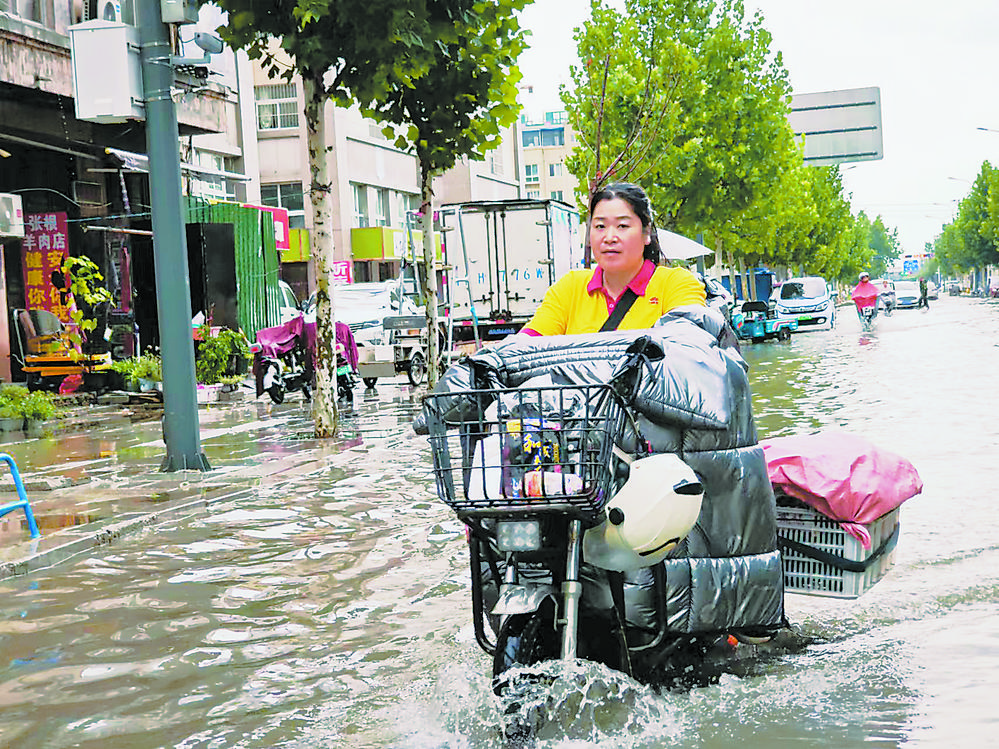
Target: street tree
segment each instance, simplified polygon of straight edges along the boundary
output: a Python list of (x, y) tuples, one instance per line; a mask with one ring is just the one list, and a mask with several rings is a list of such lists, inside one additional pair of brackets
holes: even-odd
[(958, 216), (956, 222), (962, 237), (962, 244), (969, 267), (978, 268), (999, 263), (999, 235), (996, 230), (994, 189), (999, 186), (999, 173), (989, 162), (985, 160), (967, 196), (960, 201)]
[(761, 211), (773, 196), (783, 174), (800, 156), (787, 120), (790, 88), (780, 55), (770, 52), (771, 39), (759, 15), (747, 20), (742, 1), (698, 2), (691, 0), (626, 0), (624, 14), (593, 6), (592, 17), (576, 35), (582, 67), (573, 70), (573, 89), (563, 90), (563, 101), (581, 144), (567, 165), (592, 196), (593, 186), (613, 178), (643, 182), (656, 209), (658, 226), (690, 235), (697, 232), (712, 233), (718, 262), (726, 237), (737, 238), (740, 215), (759, 200)]
[(592, 0), (590, 19), (573, 34), (582, 65), (569, 67), (573, 86), (562, 91), (562, 98), (579, 145), (567, 160), (567, 169), (580, 179), (581, 193), (577, 196), (584, 207), (589, 205), (594, 194), (611, 181), (642, 182), (669, 152), (659, 148), (663, 140), (679, 130), (683, 101), (691, 98), (697, 85), (691, 48), (674, 40), (670, 28), (655, 15), (636, 16), (631, 11), (623, 13)]
[(428, 331), (428, 381), (431, 387), (437, 383), (439, 369), (438, 302), (435, 263), (433, 178), (454, 166), (461, 157), (483, 159), (486, 153), (501, 142), (501, 130), (516, 121), (519, 110), (517, 84), (522, 77), (515, 63), (525, 46), (525, 32), (521, 29), (517, 13), (531, 0), (494, 0), (476, 4), (468, 22), (454, 24), (454, 35), (435, 44), (426, 69), (419, 76), (407, 81), (395, 81), (361, 102), (363, 114), (386, 123), (383, 133), (394, 138), (397, 148), (415, 151), (420, 166), (423, 255), (426, 279), (426, 311)]
[(337, 429), (333, 264), (335, 253), (332, 238), (333, 190), (328, 176), (324, 108), (331, 99), (344, 107), (356, 101), (371, 101), (394, 87), (411, 85), (429, 70), (438, 46), (457, 43), (457, 30), (473, 22), (476, 0), (316, 0), (217, 0), (217, 4), (228, 13), (228, 23), (217, 30), (231, 48), (245, 50), (252, 59), (260, 59), (269, 76), (291, 82), (298, 76), (302, 82), (310, 173), (309, 194), (313, 220), (312, 245), (317, 287), (317, 322), (315, 359), (317, 384), (313, 408), (316, 437), (334, 436)]

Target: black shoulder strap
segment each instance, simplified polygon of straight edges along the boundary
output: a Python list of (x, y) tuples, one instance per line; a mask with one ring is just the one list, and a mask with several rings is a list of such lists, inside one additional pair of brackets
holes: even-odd
[(622, 295), (614, 309), (601, 328), (599, 332), (603, 332), (616, 330), (626, 314), (637, 298), (638, 296), (629, 285)]

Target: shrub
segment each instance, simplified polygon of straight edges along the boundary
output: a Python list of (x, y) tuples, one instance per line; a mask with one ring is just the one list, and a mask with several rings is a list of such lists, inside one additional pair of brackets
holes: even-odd
[(162, 361), (158, 355), (146, 352), (142, 355), (112, 362), (112, 370), (121, 375), (126, 381), (142, 379), (157, 381), (162, 381)]
[(46, 420), (54, 418), (58, 412), (52, 395), (48, 393), (40, 391), (36, 391), (28, 394), (22, 403), (24, 417), (28, 419), (37, 420)]
[(9, 386), (0, 388), (0, 418), (25, 418), (35, 420), (45, 420), (53, 418), (59, 414), (54, 401), (54, 396), (43, 391), (29, 392), (25, 388)]
[(239, 359), (249, 357), (249, 348), (244, 335), (240, 332), (225, 328), (220, 329), (215, 335), (208, 334), (210, 329), (206, 327), (202, 329), (205, 334), (198, 345), (195, 366), (197, 381), (203, 384), (215, 384), (234, 374)]

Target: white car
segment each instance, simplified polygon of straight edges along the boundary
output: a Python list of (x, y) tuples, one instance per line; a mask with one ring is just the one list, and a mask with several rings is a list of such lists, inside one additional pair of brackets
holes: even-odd
[(391, 335), (386, 335), (383, 325), (383, 318), (402, 315), (421, 316), (425, 314), (423, 308), (418, 306), (407, 296), (403, 293), (403, 288), (397, 279), (380, 282), (364, 282), (336, 285), (333, 291), (334, 319), (349, 324), (357, 345), (381, 345), (391, 343)]
[(790, 279), (782, 283), (776, 293), (776, 308), (777, 318), (781, 320), (797, 320), (799, 330), (824, 328), (831, 329), (835, 326), (835, 293), (823, 277), (800, 277)]
[(895, 287), (896, 289), (896, 306), (900, 309), (917, 307), (920, 296), (919, 284), (915, 281), (906, 280), (896, 281)]
[(293, 319), (303, 312), (302, 306), (293, 290), (289, 284), (283, 280), (279, 280), (278, 285), (281, 298), (279, 311), (280, 317), (280, 324), (284, 324)]

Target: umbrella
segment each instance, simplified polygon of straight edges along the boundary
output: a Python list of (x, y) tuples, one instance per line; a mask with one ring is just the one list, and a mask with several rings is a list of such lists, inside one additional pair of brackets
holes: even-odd
[(657, 235), (664, 258), (668, 260), (686, 260), (714, 254), (712, 250), (697, 242), (681, 235), (662, 229), (657, 229)]

